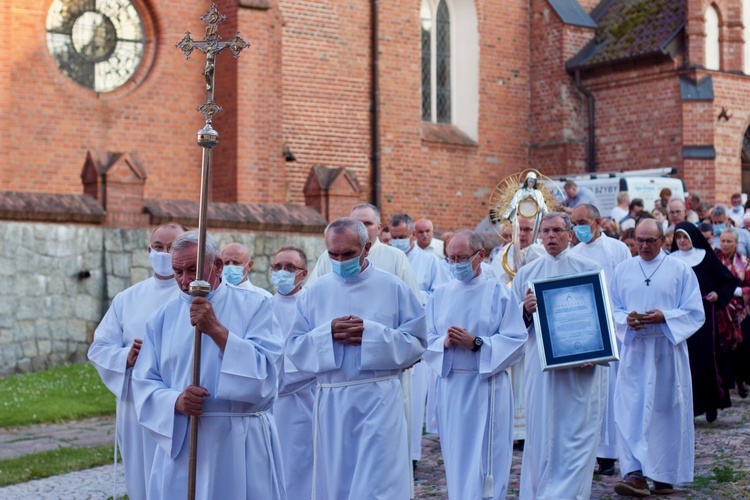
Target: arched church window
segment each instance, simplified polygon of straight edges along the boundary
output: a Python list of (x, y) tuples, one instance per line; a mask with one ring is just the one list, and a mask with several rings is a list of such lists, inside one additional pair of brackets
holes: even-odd
[(717, 70), (721, 69), (719, 35), (719, 16), (714, 6), (708, 6), (705, 15), (705, 67), (709, 70)]
[(451, 123), (451, 53), (452, 49), (451, 40), (451, 16), (446, 0), (422, 0), (420, 12), (421, 22), (422, 62), (422, 120), (427, 121), (445, 123)]

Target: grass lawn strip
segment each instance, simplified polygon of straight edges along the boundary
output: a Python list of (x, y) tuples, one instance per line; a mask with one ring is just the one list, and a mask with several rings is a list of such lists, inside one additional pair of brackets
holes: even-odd
[(88, 363), (84, 363), (57, 367), (40, 372), (15, 375), (0, 379), (0, 399), (2, 406), (0, 413), (0, 427), (12, 427), (43, 423), (58, 423), (85, 418), (114, 414), (115, 410), (115, 397), (102, 383), (96, 370)]
[(88, 448), (69, 448), (63, 447), (53, 450), (0, 461), (0, 487), (63, 474), (74, 471), (84, 470), (113, 463), (113, 449), (112, 444)]

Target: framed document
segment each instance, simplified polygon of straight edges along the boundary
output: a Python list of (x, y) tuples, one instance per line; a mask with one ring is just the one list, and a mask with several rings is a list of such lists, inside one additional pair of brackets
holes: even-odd
[(533, 281), (530, 287), (537, 299), (537, 309), (533, 314), (538, 350), (543, 371), (574, 367), (589, 363), (604, 363), (618, 360), (618, 354), (613, 316), (603, 271), (600, 271)]

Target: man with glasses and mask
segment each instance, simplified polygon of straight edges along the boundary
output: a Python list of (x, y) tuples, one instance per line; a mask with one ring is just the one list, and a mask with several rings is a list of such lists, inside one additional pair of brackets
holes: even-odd
[[(278, 427), (281, 431), (279, 435), (284, 467), (287, 498), (311, 498), (313, 455), (312, 420), (315, 386), (315, 376), (299, 371), (291, 361), (285, 357), (283, 374), (279, 387), (279, 395), (273, 407), (273, 413)], [(288, 338), (289, 332), (296, 314), (296, 302), (303, 292), (302, 282), (307, 275), (307, 256), (301, 248), (294, 246), (284, 246), (277, 251), (273, 259), (271, 281), (277, 292), (271, 300), (275, 316), (281, 328), (284, 339)]]
[[(617, 267), (610, 287), (618, 338), (622, 345), (615, 392), (615, 422), (618, 433), (620, 471), (624, 479), (614, 485), (617, 494), (644, 497), (652, 494), (668, 494), (673, 492), (673, 484), (692, 482), (694, 466), (694, 437), (691, 380), (686, 339), (695, 333), (704, 322), (705, 316), (698, 281), (692, 269), (682, 261), (668, 256), (662, 249), (664, 236), (662, 225), (652, 219), (646, 219), (636, 227), (635, 240), (640, 254), (623, 262)], [(654, 480), (654, 489), (650, 490), (646, 478)]]
[[(727, 209), (724, 205), (717, 205), (710, 211), (710, 217), (713, 228), (713, 237), (709, 242), (714, 249), (720, 249), (720, 234), (729, 227), (732, 227), (732, 223), (728, 216)], [(737, 252), (746, 256), (750, 255), (750, 232), (743, 227), (736, 228), (738, 235), (738, 241)]]
[[(483, 498), (502, 499), (506, 497), (512, 458), (513, 424), (513, 398), (510, 379), (506, 370), (521, 359), (527, 335), (520, 311), (507, 286), (482, 272), (481, 263), (485, 256), (482, 238), (474, 231), (460, 230), (452, 237), (447, 246), (447, 258), (453, 279), (435, 291), (426, 307), (428, 346), (423, 358), (438, 375), (436, 394), (440, 441), (446, 472), (449, 498)], [(471, 422), (467, 422), (467, 408), (475, 412)]]
[(297, 300), (297, 312), (286, 343), (286, 355), (298, 370), (316, 375), (317, 385), (313, 432), (314, 446), (313, 491), (317, 498), (371, 498), (408, 499), (411, 493), (410, 464), (403, 393), (398, 380), (399, 374), (418, 360), (426, 348), (426, 339), (424, 310), (419, 299), (403, 281), (371, 264), (367, 255), (372, 245), (364, 223), (352, 218), (341, 218), (329, 224), (324, 233), (328, 255), (333, 271), (318, 278)]
[[(608, 286), (614, 277), (614, 271), (618, 264), (632, 257), (627, 245), (616, 239), (608, 237), (602, 233), (601, 228), (602, 219), (598, 210), (594, 205), (584, 204), (575, 208), (571, 216), (574, 233), (579, 243), (570, 251), (591, 259), (602, 265)], [(597, 455), (598, 466), (596, 473), (604, 475), (613, 475), (615, 470), (615, 460), (617, 456), (616, 430), (614, 419), (614, 393), (617, 374), (617, 362), (611, 362), (608, 368), (604, 368), (604, 374), (607, 378), (608, 391), (604, 406), (601, 433)]]
[(175, 280), (171, 260), (171, 247), (176, 237), (188, 230), (183, 225), (168, 223), (156, 228), (152, 233), (148, 250), (150, 260), (154, 273), (151, 277), (134, 285), (115, 296), (109, 309), (95, 331), (93, 342), (88, 352), (88, 357), (99, 373), (104, 383), (116, 397), (116, 444), (119, 448), (123, 461), (127, 491), (130, 498), (146, 498), (147, 484), (156, 445), (137, 420), (131, 384), (132, 371), (138, 357), (146, 331), (146, 321), (153, 312), (172, 298), (177, 297), (180, 291)]
[(526, 437), (521, 472), (520, 498), (558, 500), (562, 498), (586, 498), (590, 496), (605, 393), (602, 367), (592, 365), (548, 371), (542, 371), (533, 319), (537, 306), (537, 300), (530, 288), (530, 281), (602, 270), (595, 261), (572, 252), (569, 248), (571, 237), (571, 221), (567, 214), (560, 212), (550, 212), (543, 217), (540, 231), (546, 254), (521, 268), (515, 278), (512, 287), (515, 302), (521, 307), (528, 334), (525, 352)]

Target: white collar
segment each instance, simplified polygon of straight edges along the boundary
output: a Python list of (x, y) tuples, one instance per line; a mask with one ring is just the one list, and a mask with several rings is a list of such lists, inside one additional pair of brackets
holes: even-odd
[(699, 248), (691, 248), (690, 250), (686, 251), (679, 250), (671, 254), (670, 255), (681, 260), (687, 264), (691, 267), (698, 265), (702, 261), (706, 254), (706, 250)]

